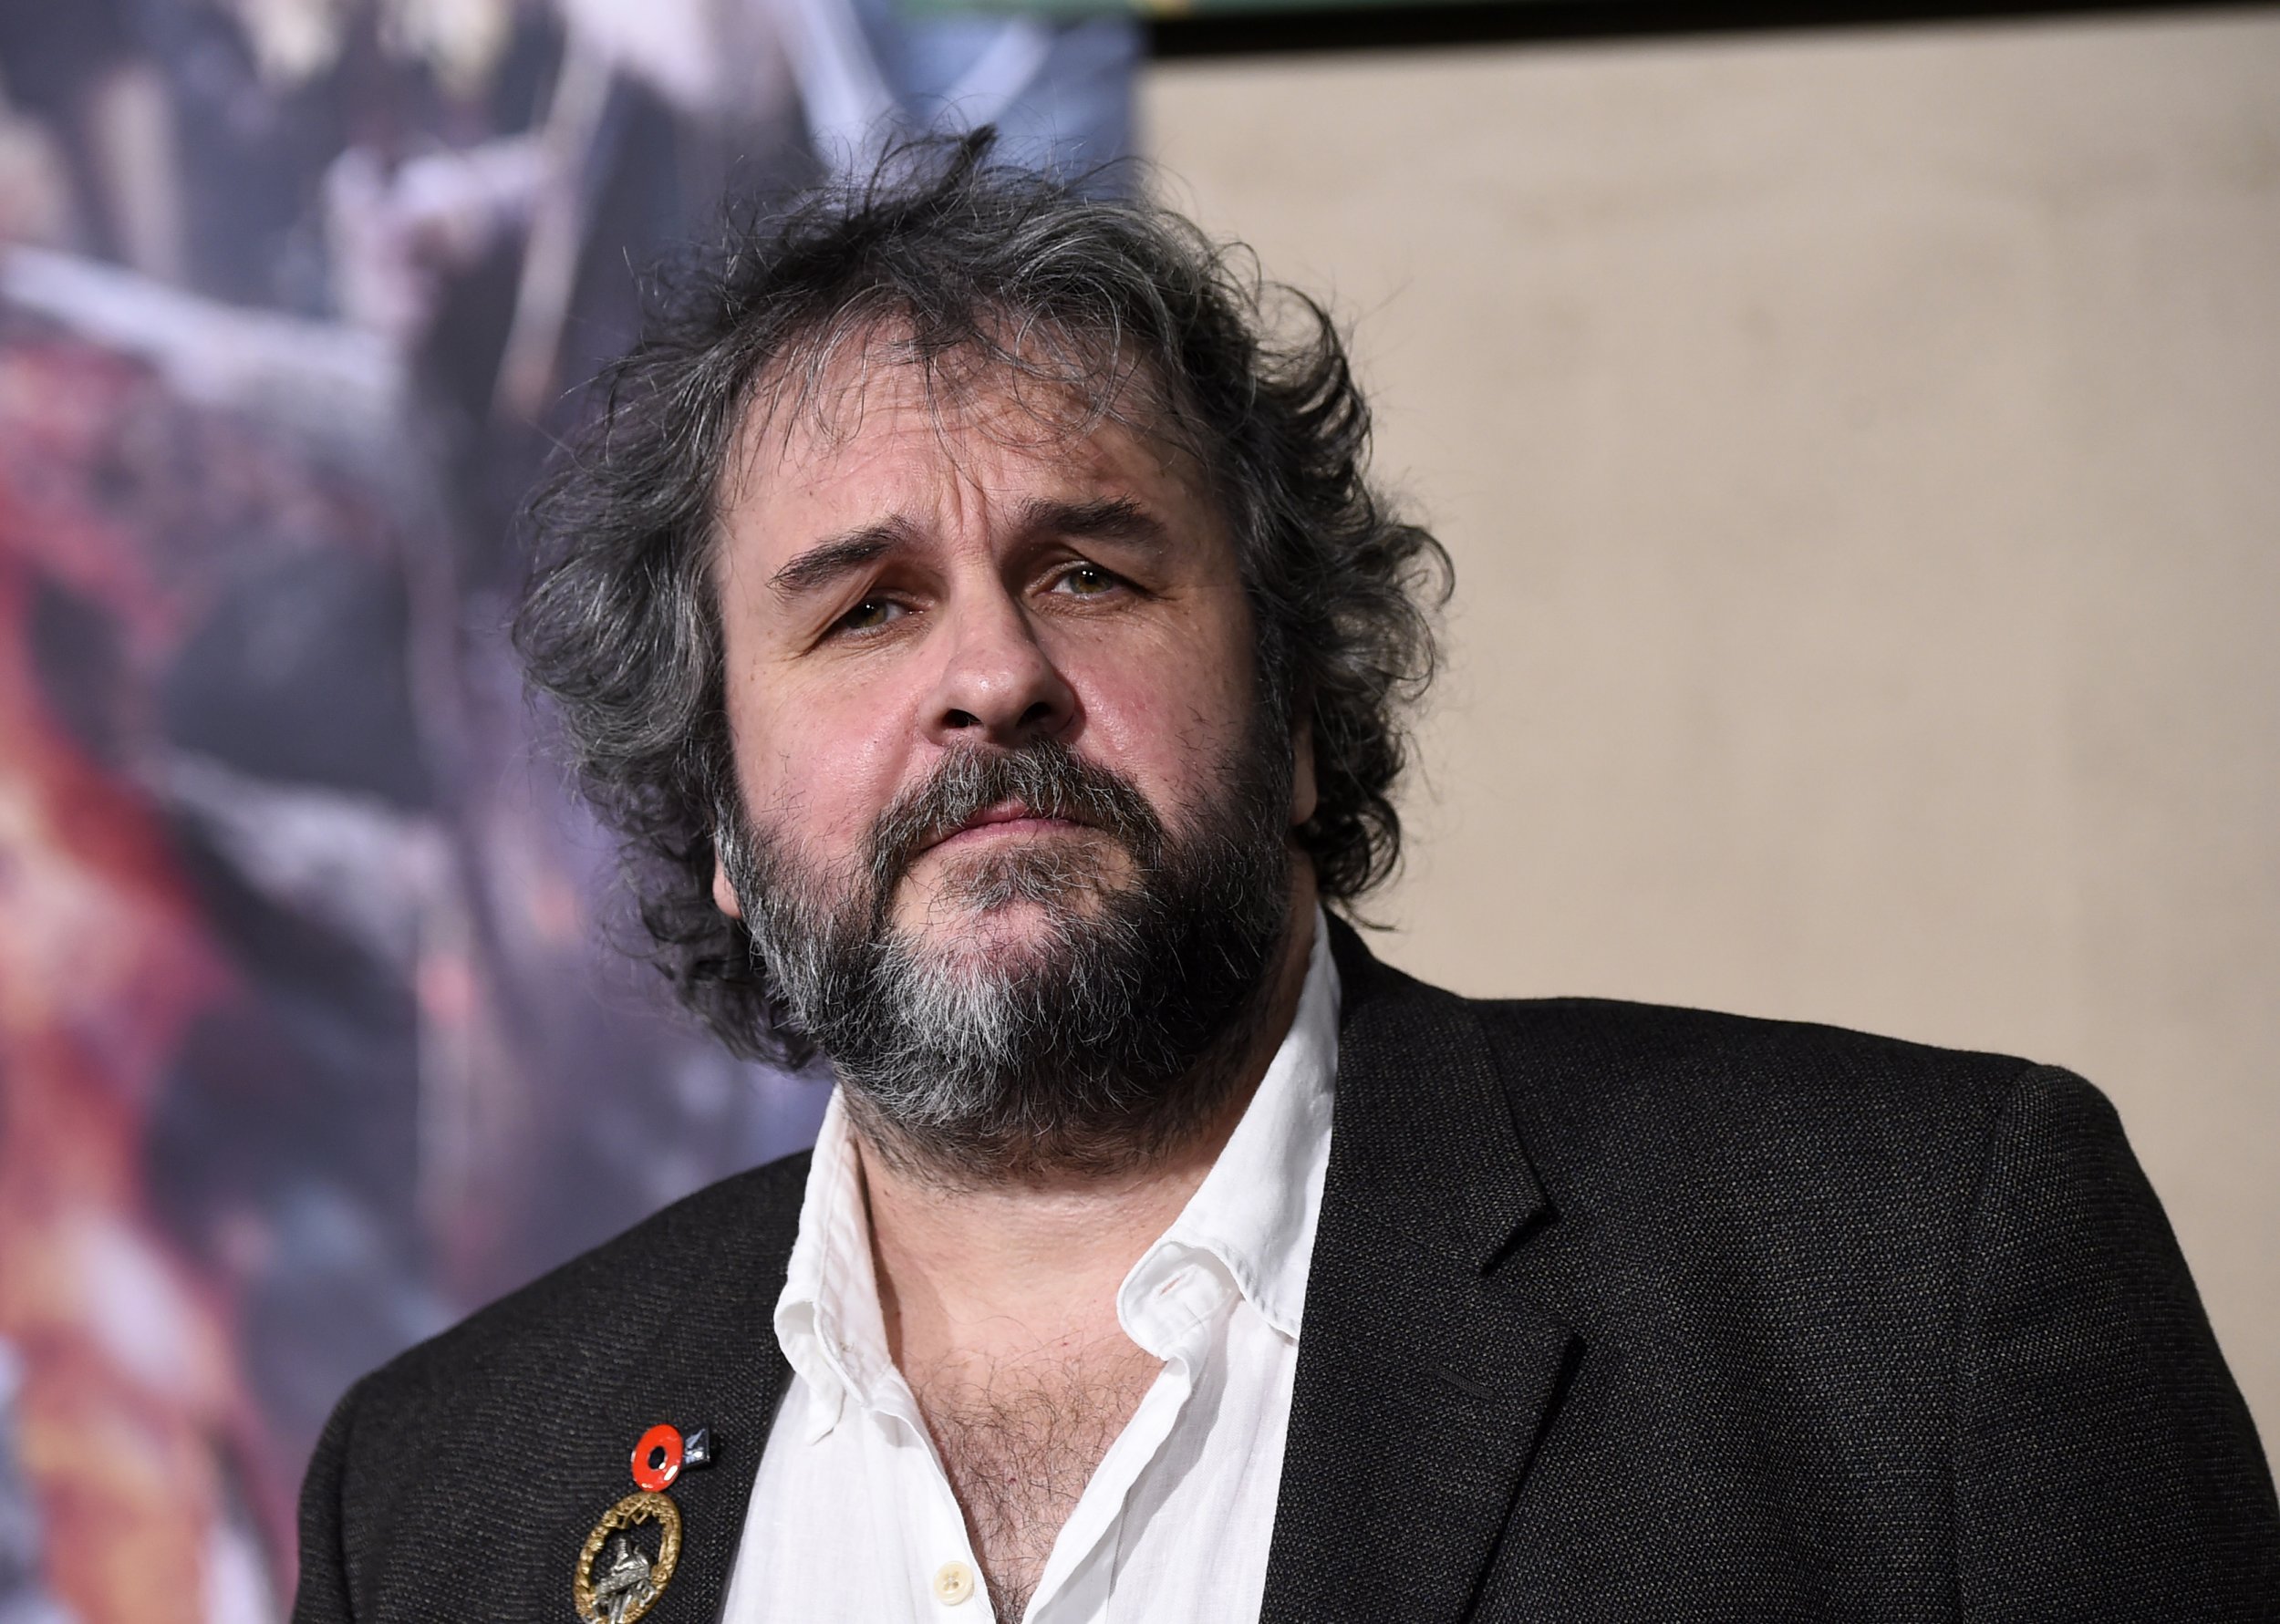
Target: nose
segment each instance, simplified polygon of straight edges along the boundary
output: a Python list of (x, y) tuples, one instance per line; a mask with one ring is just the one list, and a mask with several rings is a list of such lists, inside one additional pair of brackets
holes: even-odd
[(985, 742), (1009, 748), (1063, 730), (1076, 716), (1076, 696), (1035, 636), (1035, 628), (1010, 593), (991, 591), (965, 597), (949, 605), (949, 650), (928, 709), (935, 741), (948, 747)]

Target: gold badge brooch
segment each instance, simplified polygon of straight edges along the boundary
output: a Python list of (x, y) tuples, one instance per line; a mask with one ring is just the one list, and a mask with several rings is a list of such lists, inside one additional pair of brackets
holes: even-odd
[[(680, 1517), (672, 1501), (663, 1494), (644, 1490), (629, 1495), (609, 1509), (589, 1534), (581, 1551), (575, 1577), (574, 1597), (579, 1619), (586, 1624), (633, 1624), (650, 1609), (669, 1583), (678, 1562), (681, 1539)], [(629, 1534), (636, 1526), (654, 1520), (660, 1525), (659, 1546), (654, 1560), (638, 1547)]]
[[(711, 1441), (708, 1428), (685, 1434), (662, 1422), (644, 1433), (632, 1453), (632, 1472), (639, 1489), (611, 1506), (589, 1533), (581, 1549), (574, 1576), (574, 1602), (582, 1624), (636, 1624), (661, 1598), (677, 1567), (683, 1536), (679, 1510), (665, 1492), (686, 1467), (700, 1467), (711, 1463)], [(634, 1531), (650, 1522), (658, 1526), (655, 1557), (644, 1550)]]

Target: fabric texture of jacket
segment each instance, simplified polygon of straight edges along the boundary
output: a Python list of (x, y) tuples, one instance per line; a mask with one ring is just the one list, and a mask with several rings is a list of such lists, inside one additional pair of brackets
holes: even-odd
[[(2280, 1620), (2280, 1519), (2270, 1474), (2167, 1224), (2102, 1096), (2065, 1071), (1814, 1027), (1596, 1000), (1466, 1001), (1373, 961), (1348, 928), (1332, 926), (1344, 994), (1332, 1159), (1312, 1265), (1262, 1617), (1280, 1624), (1555, 1620)], [(706, 1188), (365, 1378), (337, 1406), (304, 1485), (297, 1624), (567, 1621), (580, 1546), (602, 1513), (628, 1492), (631, 1442), (655, 1422), (710, 1428), (717, 1462), (671, 1485), (684, 1534), (678, 1569), (644, 1624), (716, 1619), (736, 1546), (761, 1450), (787, 1374), (770, 1321), (797, 1226), (807, 1159), (798, 1155)]]

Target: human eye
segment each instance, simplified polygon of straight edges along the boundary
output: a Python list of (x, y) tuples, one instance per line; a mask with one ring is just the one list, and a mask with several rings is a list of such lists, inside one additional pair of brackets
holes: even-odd
[(907, 606), (888, 597), (874, 595), (860, 601), (832, 625), (831, 632), (861, 634), (881, 630), (909, 613)]
[(1080, 561), (1059, 573), (1053, 581), (1051, 590), (1057, 594), (1077, 597), (1094, 597), (1107, 595), (1124, 584), (1119, 577), (1093, 564)]

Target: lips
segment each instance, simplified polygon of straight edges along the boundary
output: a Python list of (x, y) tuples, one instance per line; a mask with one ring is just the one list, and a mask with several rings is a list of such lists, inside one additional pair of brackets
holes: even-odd
[(950, 844), (968, 837), (985, 836), (992, 832), (1013, 833), (1088, 828), (1091, 824), (1064, 813), (1039, 812), (1021, 801), (1000, 801), (976, 812), (930, 843), (933, 847)]

